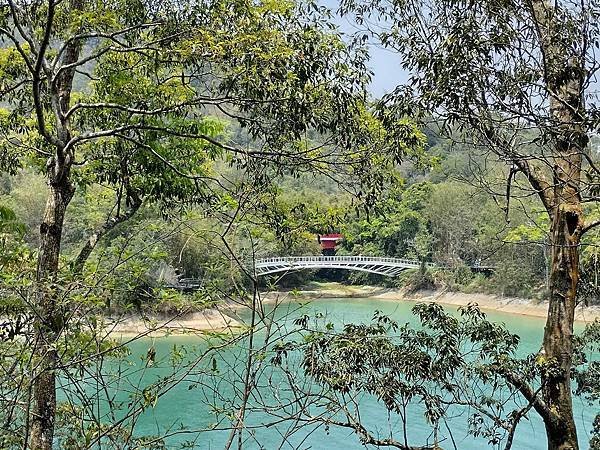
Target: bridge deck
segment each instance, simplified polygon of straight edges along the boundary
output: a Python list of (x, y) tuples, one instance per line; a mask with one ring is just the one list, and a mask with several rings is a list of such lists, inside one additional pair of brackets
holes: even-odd
[[(298, 257), (275, 257), (259, 259), (255, 261), (255, 269), (257, 275), (266, 275), (274, 273), (299, 270), (304, 269), (321, 269), (325, 268), (355, 270), (378, 274), (386, 276), (395, 276), (404, 270), (418, 268), (421, 266), (421, 262), (414, 260), (398, 258), (359, 256), (300, 256)], [(425, 263), (426, 267), (435, 267), (434, 263)]]
[[(274, 257), (257, 259), (254, 264), (256, 275), (260, 276), (269, 274), (307, 269), (321, 269), (325, 268), (354, 270), (378, 274), (386, 276), (397, 276), (402, 270), (419, 268), (423, 264), (419, 261), (399, 258), (360, 256), (300, 256), (296, 257)], [(171, 288), (187, 291), (197, 290), (202, 284), (200, 279), (184, 278)], [(470, 267), (472, 271), (489, 274), (494, 272), (495, 266), (482, 266), (478, 264)], [(425, 263), (426, 268), (445, 267), (430, 263)]]

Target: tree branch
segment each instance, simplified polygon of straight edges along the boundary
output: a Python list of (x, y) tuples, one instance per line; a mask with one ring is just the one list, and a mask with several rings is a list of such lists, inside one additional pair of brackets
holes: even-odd
[[(102, 226), (97, 229), (90, 235), (72, 264), (73, 272), (76, 273), (81, 273), (85, 263), (101, 238), (118, 225), (132, 218), (142, 205), (143, 201), (136, 195), (130, 195), (132, 202), (128, 209), (123, 213), (109, 218)], [(116, 201), (120, 202), (120, 198)]]
[(600, 225), (600, 219), (595, 219), (597, 220), (592, 220), (586, 221), (586, 222), (582, 228), (581, 232), (581, 236), (582, 235), (596, 227)]
[(552, 187), (550, 183), (535, 168), (531, 166), (526, 158), (511, 149), (511, 144), (500, 136), (493, 126), (480, 120), (476, 117), (470, 117), (471, 124), (481, 131), (486, 140), (497, 149), (497, 153), (511, 161), (518, 171), (524, 174), (532, 187), (537, 193), (545, 208), (549, 212), (552, 210), (554, 201)]
[(406, 445), (400, 442), (390, 438), (386, 439), (378, 439), (371, 435), (367, 429), (360, 423), (356, 421), (350, 421), (350, 416), (348, 421), (344, 422), (332, 419), (327, 419), (323, 421), (327, 424), (331, 424), (342, 427), (353, 429), (361, 438), (361, 442), (366, 445), (372, 445), (380, 447), (391, 447), (403, 450), (442, 450), (439, 446), (435, 445), (431, 446), (416, 446)]
[(512, 386), (514, 386), (533, 407), (539, 415), (543, 418), (544, 422), (549, 423), (554, 419), (553, 414), (547, 404), (538, 396), (539, 390), (535, 392), (529, 384), (514, 372), (507, 370), (501, 370), (500, 373)]
[(66, 40), (59, 50), (55, 60), (55, 64), (59, 61), (62, 55), (68, 46), (76, 41), (80, 40), (84, 40), (96, 38), (102, 38), (110, 40), (115, 41), (118, 36), (131, 32), (160, 25), (159, 21), (154, 23), (148, 23), (136, 25), (111, 33), (103, 33), (99, 32), (87, 33), (83, 33), (75, 35)]
[(107, 102), (85, 103), (77, 103), (69, 109), (65, 115), (66, 118), (68, 118), (80, 109), (110, 109), (129, 113), (133, 115), (142, 115), (149, 116), (172, 112), (177, 109), (189, 106), (204, 105), (218, 105), (226, 100), (216, 99), (200, 96), (187, 101), (172, 105), (154, 109), (146, 109), (130, 107), (116, 103)]

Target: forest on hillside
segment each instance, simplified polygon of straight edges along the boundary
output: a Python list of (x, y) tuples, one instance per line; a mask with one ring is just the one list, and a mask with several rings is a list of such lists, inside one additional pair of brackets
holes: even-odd
[[(524, 190), (507, 205), (505, 186), (506, 170), (502, 164), (474, 156), (470, 149), (452, 145), (426, 129), (428, 165), (423, 168), (410, 163), (391, 168), (388, 175), (396, 181), (384, 189), (372, 205), (360, 205), (350, 187), (342, 185), (331, 176), (304, 174), (273, 179), (235, 226), (241, 231), (223, 241), (217, 232), (229, 226), (232, 210), (225, 205), (217, 214), (201, 206), (179, 205), (164, 211), (154, 204), (142, 206), (133, 219), (114, 228), (100, 243), (90, 265), (97, 272), (98, 257), (105, 267), (111, 267), (124, 252), (135, 256), (119, 267), (119, 295), (111, 298), (112, 306), (169, 309), (168, 303), (156, 301), (178, 278), (198, 278), (225, 289), (231, 279), (244, 284), (240, 266), (232, 261), (235, 254), (249, 265), (253, 257), (319, 255), (321, 250), (317, 242), (317, 234), (340, 232), (345, 236), (336, 254), (407, 258), (436, 263), (440, 267), (424, 272), (412, 270), (395, 279), (359, 272), (329, 273), (330, 278), (349, 283), (420, 289), (439, 289), (472, 293), (477, 292), (542, 300), (547, 295), (550, 258), (547, 239), (549, 223), (541, 205)], [(0, 197), (4, 207), (12, 211), (22, 251), (32, 254), (40, 243), (38, 231), (45, 203), (45, 182), (43, 174), (31, 169), (23, 169), (14, 175), (2, 175)], [(111, 215), (115, 190), (98, 183), (77, 192), (68, 209), (64, 240), (65, 258), (75, 257), (93, 231)], [(591, 305), (599, 302), (598, 232), (587, 234), (582, 247), (580, 300)], [(283, 287), (301, 287), (306, 281), (327, 275), (313, 271), (274, 278)], [(236, 175), (233, 169), (220, 162), (215, 169), (225, 178)], [(481, 274), (471, 271), (470, 266), (494, 266), (493, 274)], [(186, 299), (173, 292), (173, 308)], [(226, 129), (232, 126), (224, 117), (216, 117)]]

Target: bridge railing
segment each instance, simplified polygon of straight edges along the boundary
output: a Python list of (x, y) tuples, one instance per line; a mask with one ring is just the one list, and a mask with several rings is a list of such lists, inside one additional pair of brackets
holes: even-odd
[[(276, 257), (260, 258), (255, 261), (256, 266), (279, 264), (310, 263), (308, 262), (323, 263), (383, 263), (406, 266), (420, 266), (421, 262), (416, 260), (412, 260), (403, 258), (381, 257), (362, 256), (295, 256), (291, 257)], [(431, 263), (425, 263), (425, 266), (430, 267), (435, 267), (435, 264)]]

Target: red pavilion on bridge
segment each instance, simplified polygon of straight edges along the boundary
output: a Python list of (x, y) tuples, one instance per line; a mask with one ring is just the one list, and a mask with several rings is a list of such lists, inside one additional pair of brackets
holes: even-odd
[(324, 255), (334, 255), (335, 253), (336, 247), (339, 241), (343, 240), (343, 235), (338, 233), (333, 233), (329, 234), (325, 234), (317, 235), (317, 239), (321, 246), (323, 256)]

